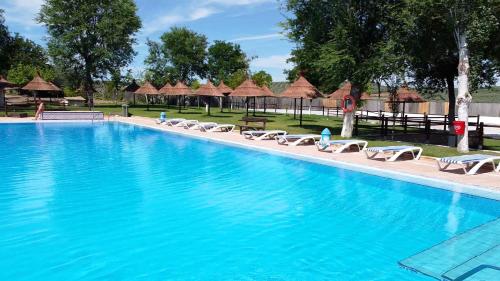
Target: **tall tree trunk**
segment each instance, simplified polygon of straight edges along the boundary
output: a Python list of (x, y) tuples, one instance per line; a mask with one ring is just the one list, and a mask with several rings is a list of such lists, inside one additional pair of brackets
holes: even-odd
[[(446, 78), (447, 87), (448, 93), (448, 102), (449, 100), (448, 109), (448, 121), (449, 125), (448, 130), (450, 134), (454, 134), (455, 132), (452, 122), (455, 120), (455, 111), (456, 101), (454, 83), (454, 77), (453, 75)], [(448, 146), (454, 146), (455, 144), (455, 136), (451, 135), (448, 138)]]
[[(343, 125), (341, 135), (344, 138), (351, 138), (352, 136), (353, 129), (354, 123), (354, 118), (356, 111), (356, 105), (354, 105), (353, 110), (350, 112), (344, 112), (343, 119)], [(350, 95), (351, 95), (355, 98), (356, 102), (359, 101), (360, 95), (360, 87), (356, 85), (352, 84), (351, 90)]]
[(93, 83), (91, 70), (90, 68), (91, 62), (90, 58), (86, 57), (84, 58), (85, 64), (85, 71), (84, 88), (85, 92), (86, 92), (89, 110), (93, 110), (94, 106), (93, 87)]
[(468, 77), (470, 65), (469, 64), (469, 57), (467, 41), (466, 37), (465, 32), (458, 31), (456, 36), (459, 49), (458, 79), (458, 91), (456, 103), (458, 108), (458, 120), (465, 122), (465, 130), (464, 135), (458, 137), (457, 150), (462, 153), (465, 153), (469, 151), (468, 134), (468, 108), (471, 102), (472, 98), (469, 92), (469, 84)]

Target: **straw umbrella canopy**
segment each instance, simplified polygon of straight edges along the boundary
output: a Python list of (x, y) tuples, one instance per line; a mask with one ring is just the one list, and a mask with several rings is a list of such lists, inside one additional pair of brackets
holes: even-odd
[(233, 91), (233, 89), (228, 86), (223, 82), (225, 81), (221, 81), (217, 88), (222, 94), (227, 95), (231, 94)]
[(173, 86), (169, 83), (167, 82), (159, 91), (160, 94), (165, 95), (173, 95), (174, 91), (173, 93)]
[(34, 78), (23, 87), (21, 88), (22, 90), (33, 91), (35, 94), (34, 98), (36, 101), (36, 93), (39, 92), (59, 92), (63, 91), (60, 88), (53, 84), (44, 80), (40, 77), (39, 73), (37, 73)]
[[(217, 88), (218, 88), (219, 92), (220, 92), (226, 97), (230, 95), (233, 91), (233, 89), (226, 85), (222, 79)], [(223, 105), (222, 104), (221, 107), (221, 111), (223, 107)], [(223, 98), (220, 99), (223, 101)]]
[(40, 74), (36, 74), (34, 78), (23, 87), (22, 88), (23, 90), (34, 91), (39, 91), (54, 92), (61, 91), (61, 89), (53, 84), (42, 79), (39, 75)]
[(169, 97), (173, 95), (173, 90), (172, 92), (173, 86), (169, 83), (167, 82), (159, 91), (160, 94), (164, 96), (167, 96), (166, 103), (168, 107), (168, 105)]
[(185, 85), (183, 82), (179, 81), (178, 81), (171, 91), (172, 93), (169, 95), (173, 95), (178, 96), (178, 106), (179, 114), (181, 111), (181, 97), (188, 95), (192, 95), (193, 94), (192, 89)]
[(149, 110), (149, 101), (148, 96), (153, 95), (153, 96), (158, 95), (160, 94), (158, 90), (148, 81), (147, 81), (133, 93), (138, 94), (142, 94), (146, 96), (147, 106), (147, 110)]
[(352, 85), (350, 82), (346, 81), (341, 87), (326, 97), (329, 99), (334, 100), (341, 100), (346, 96), (350, 95), (351, 91)]
[(132, 93), (133, 95), (133, 101), (134, 105), (136, 104), (135, 93), (136, 90), (140, 88), (141, 87), (137, 84), (135, 79), (133, 79), (131, 83), (123, 88), (122, 87), (122, 91), (128, 93)]
[[(296, 107), (296, 99), (300, 97), (300, 126), (302, 126), (302, 111), (303, 99), (309, 99), (320, 98), (324, 96), (318, 89), (308, 82), (306, 78), (300, 75), (300, 77), (285, 90), (281, 95), (281, 97), (286, 98), (294, 98), (294, 107)], [(295, 108), (294, 109), (294, 119), (295, 117)]]
[(16, 84), (7, 80), (1, 75), (0, 76), (0, 90), (4, 90), (3, 89), (8, 87), (12, 87), (16, 86)]
[(201, 85), (195, 92), (194, 95), (200, 96), (204, 96), (208, 98), (207, 105), (207, 112), (209, 116), (210, 114), (210, 98), (213, 97), (224, 97), (224, 95), (220, 92), (218, 88), (214, 86), (210, 80), (208, 80), (206, 84)]
[(405, 114), (405, 104), (408, 103), (416, 103), (425, 102), (425, 98), (424, 100), (417, 91), (409, 88), (407, 84), (405, 82), (396, 92), (396, 96), (389, 96), (387, 102), (394, 103), (403, 103), (403, 109), (402, 116), (406, 115)]
[(230, 96), (235, 97), (245, 97), (246, 99), (246, 114), (248, 117), (248, 111), (249, 105), (248, 98), (253, 96), (254, 100), (254, 116), (255, 114), (255, 98), (258, 97), (262, 97), (266, 95), (261, 88), (256, 85), (252, 80), (248, 79), (247, 79), (233, 91), (230, 95)]

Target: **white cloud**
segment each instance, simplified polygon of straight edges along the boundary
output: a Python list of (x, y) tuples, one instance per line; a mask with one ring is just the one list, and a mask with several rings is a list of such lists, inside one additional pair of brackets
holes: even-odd
[(261, 57), (251, 61), (251, 67), (254, 68), (267, 68), (282, 69), (282, 70), (291, 68), (292, 64), (287, 62), (287, 61), (290, 57), (290, 55), (286, 54), (288, 55), (273, 55), (265, 57)]
[(235, 42), (248, 41), (261, 40), (278, 38), (282, 38), (283, 36), (282, 34), (278, 33), (274, 33), (270, 34), (267, 34), (251, 36), (241, 37), (232, 39), (229, 41)]
[(0, 8), (4, 9), (5, 13), (5, 17), (8, 24), (14, 23), (26, 29), (30, 29), (40, 25), (35, 19), (43, 3), (43, 0), (5, 0), (0, 4)]
[(169, 13), (153, 20), (144, 24), (143, 33), (145, 36), (150, 35), (158, 31), (163, 30), (171, 26), (181, 23), (196, 21), (210, 16), (218, 12), (218, 10), (214, 8), (210, 7), (198, 7), (196, 8), (179, 8), (169, 12)]

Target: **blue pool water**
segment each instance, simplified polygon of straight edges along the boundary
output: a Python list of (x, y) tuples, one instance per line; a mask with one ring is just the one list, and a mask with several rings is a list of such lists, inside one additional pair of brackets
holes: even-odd
[(60, 123), (56, 124), (0, 124), (0, 280), (430, 280), (426, 277), (398, 267), (398, 261), (467, 230), (500, 217), (500, 202), (473, 197), (375, 176), (179, 136), (123, 124)]

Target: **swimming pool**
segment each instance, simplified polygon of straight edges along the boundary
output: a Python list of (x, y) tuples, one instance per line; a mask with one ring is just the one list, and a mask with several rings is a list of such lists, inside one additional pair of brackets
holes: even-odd
[(0, 179), (0, 280), (433, 280), (401, 268), (399, 261), (458, 234), (500, 217), (500, 202), (288, 158), (175, 135), (124, 124), (100, 123), (0, 124)]

